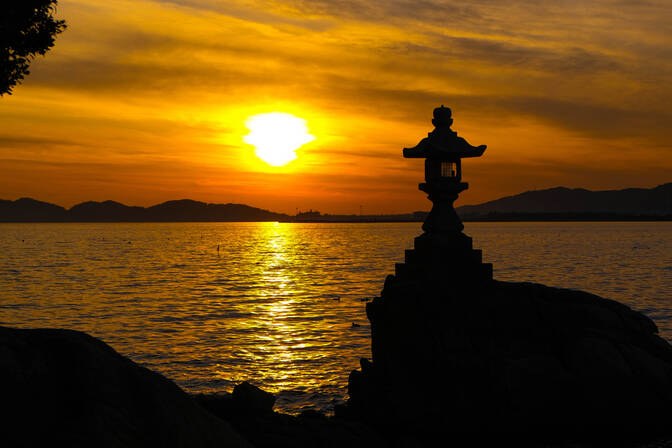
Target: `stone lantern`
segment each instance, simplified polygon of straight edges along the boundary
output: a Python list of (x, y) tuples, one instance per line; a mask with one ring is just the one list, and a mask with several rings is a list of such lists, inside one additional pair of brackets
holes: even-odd
[(462, 182), (461, 159), (466, 158), (480, 157), (486, 149), (485, 145), (474, 147), (452, 130), (451, 126), (453, 122), (451, 110), (443, 105), (434, 110), (432, 123), (436, 128), (412, 148), (404, 148), (403, 153), (404, 158), (425, 158), (425, 182), (418, 185), (419, 189), (427, 193), (433, 205), (422, 227), (424, 233), (415, 239), (415, 250), (406, 250), (406, 263), (397, 265), (397, 277), (403, 277), (411, 272), (421, 271), (425, 273), (440, 270), (447, 266), (462, 278), (492, 279), (492, 264), (481, 264), (481, 251), (472, 249), (472, 239), (462, 232), (464, 227), (454, 208), (453, 204), (460, 193), (468, 188), (468, 183)]
[(405, 262), (395, 265), (395, 275), (388, 275), (380, 295), (366, 304), (366, 312), (371, 325), (371, 361), (363, 357), (360, 370), (351, 371), (348, 387), (349, 400), (342, 414), (356, 416), (377, 429), (386, 441), (406, 440), (409, 445), (425, 446), (430, 440), (459, 441), (505, 440), (511, 446), (534, 443), (544, 445), (544, 434), (562, 434), (575, 441), (599, 429), (613, 440), (646, 441), (649, 434), (669, 434), (672, 397), (672, 347), (659, 337), (655, 323), (622, 304), (580, 291), (547, 287), (539, 284), (497, 281), (492, 280), (492, 265), (481, 262), (481, 251), (473, 249), (451, 204), (468, 185), (461, 181), (461, 159), (482, 156), (486, 146), (473, 147), (451, 130), (451, 110), (441, 106), (434, 111), (434, 130), (414, 148), (404, 149), (404, 157), (425, 158), (426, 176), (420, 187), (434, 204), (413, 249), (406, 251)]

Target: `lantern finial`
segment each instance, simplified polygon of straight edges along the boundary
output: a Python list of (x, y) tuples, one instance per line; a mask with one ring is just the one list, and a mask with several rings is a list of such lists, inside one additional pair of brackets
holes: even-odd
[(451, 109), (442, 105), (440, 107), (434, 109), (433, 113), (433, 117), (432, 124), (437, 128), (442, 127), (446, 127), (450, 128), (453, 122)]

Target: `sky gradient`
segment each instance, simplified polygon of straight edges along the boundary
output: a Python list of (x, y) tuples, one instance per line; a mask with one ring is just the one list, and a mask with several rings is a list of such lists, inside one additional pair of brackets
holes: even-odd
[[(672, 180), (672, 3), (667, 0), (609, 1), (478, 0), (466, 2), (427, 0), (234, 0), (132, 1), (60, 0), (57, 13), (69, 26), (46, 57), (36, 59), (25, 82), (0, 99), (0, 199), (31, 197), (67, 206), (86, 200), (115, 200), (131, 205), (150, 205), (171, 199), (190, 198), (207, 202), (247, 204), (279, 212), (312, 209), (333, 213), (386, 213), (426, 210), (430, 204), (416, 187), (424, 175), (422, 162), (401, 158), (402, 147), (413, 146), (431, 130), (431, 109), (442, 104), (453, 108), (454, 129), (473, 145), (488, 144), (484, 157), (463, 162), (463, 178), (471, 184), (457, 205), (476, 203), (523, 191), (559, 186), (611, 189), (654, 186)], [(315, 140), (297, 150), (298, 158), (285, 167), (272, 167), (259, 160), (242, 138), (248, 133), (244, 122), (250, 115), (277, 111), (304, 118)]]

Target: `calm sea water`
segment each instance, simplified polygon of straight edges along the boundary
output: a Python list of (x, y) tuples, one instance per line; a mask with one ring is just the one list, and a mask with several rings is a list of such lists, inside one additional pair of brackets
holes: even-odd
[[(82, 330), (102, 339), (130, 358), (171, 378), (188, 391), (228, 391), (244, 379), (280, 395), (276, 408), (290, 413), (309, 407), (327, 411), (345, 396), (348, 373), (358, 366), (358, 358), (370, 356), (369, 328), (363, 301), (379, 293), (384, 279), (420, 232), (419, 223), (343, 224), (213, 223), (147, 223), (139, 224), (0, 224), (0, 325), (23, 327), (56, 327)], [(474, 238), (475, 247), (484, 249), (484, 260), (494, 263), (495, 279), (538, 282), (553, 286), (581, 289), (623, 302), (653, 318), (668, 341), (672, 338), (672, 223), (467, 223), (465, 232)]]

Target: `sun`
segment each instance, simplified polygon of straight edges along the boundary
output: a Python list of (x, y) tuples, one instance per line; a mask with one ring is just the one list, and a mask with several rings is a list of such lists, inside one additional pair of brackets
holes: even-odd
[(310, 134), (305, 120), (288, 113), (276, 112), (251, 115), (245, 123), (250, 133), (243, 138), (245, 142), (255, 147), (255, 154), (262, 160), (268, 164), (276, 167), (285, 165), (297, 158), (295, 151), (303, 145), (315, 140), (315, 136)]

